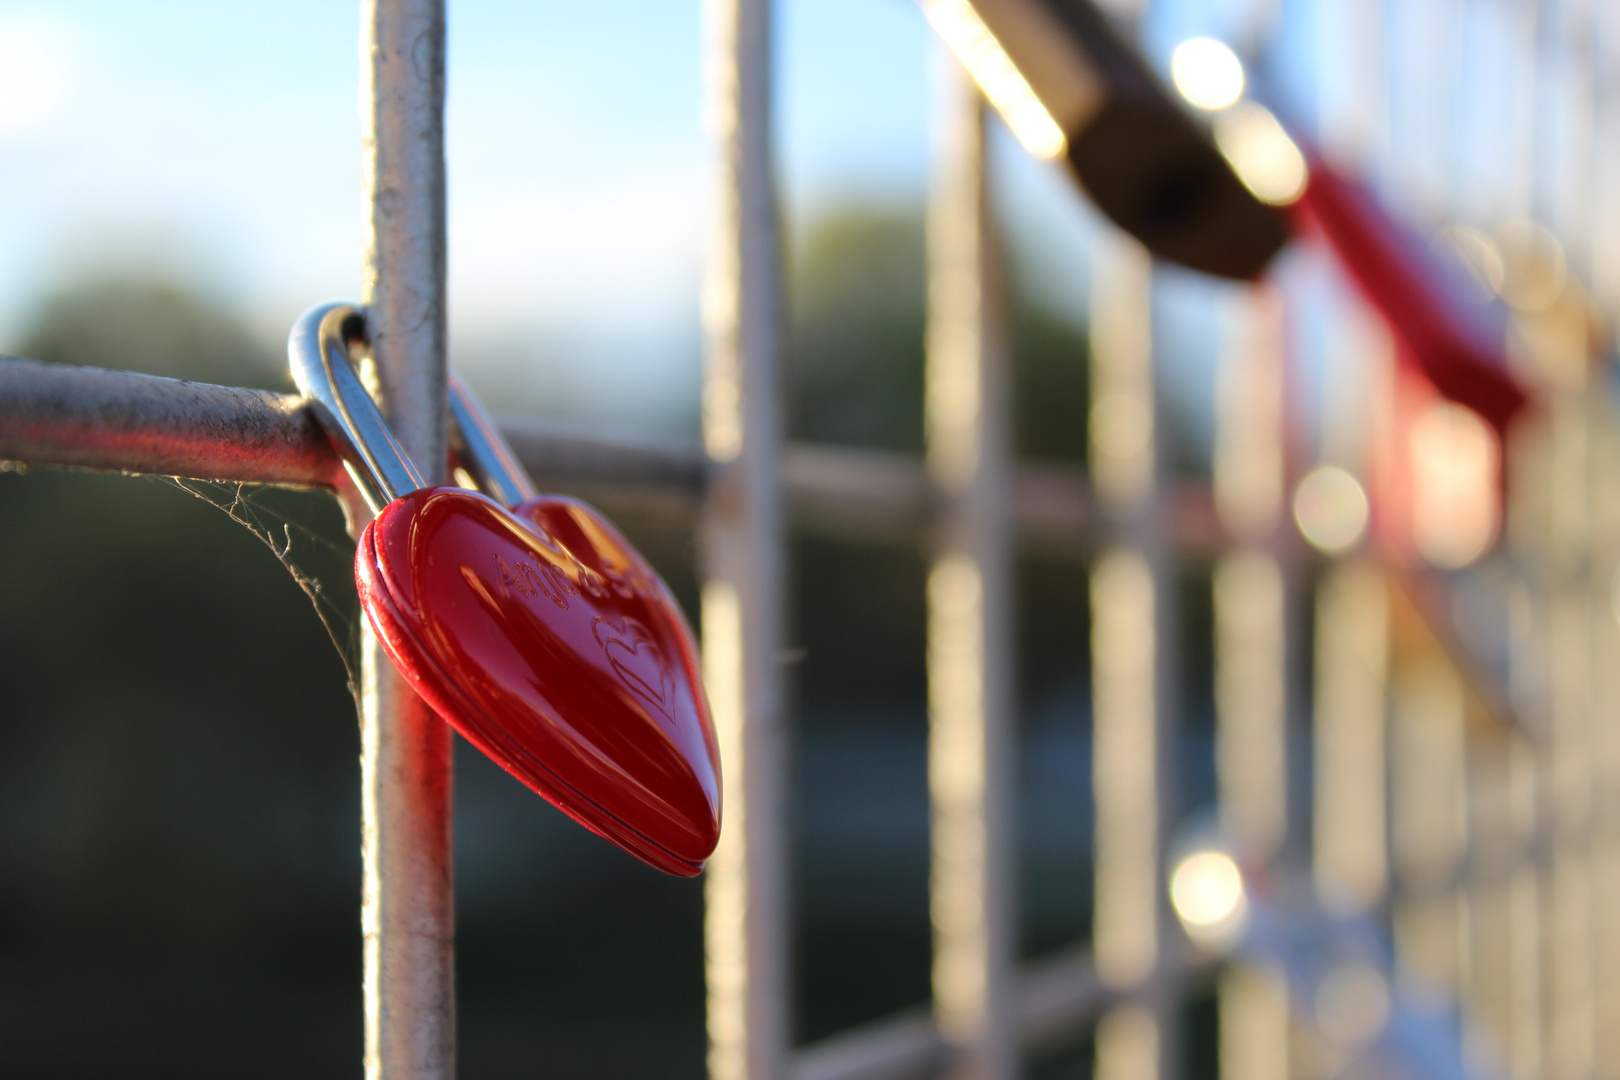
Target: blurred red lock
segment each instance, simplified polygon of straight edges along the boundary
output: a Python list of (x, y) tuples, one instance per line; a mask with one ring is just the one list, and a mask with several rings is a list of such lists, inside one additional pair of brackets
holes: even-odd
[(1327, 241), (1343, 267), (1406, 348), (1406, 355), (1443, 396), (1475, 411), (1503, 436), (1515, 415), (1530, 398), (1508, 367), (1500, 327), (1486, 327), (1459, 297), (1465, 283), (1447, 281), (1447, 271), (1414, 231), (1397, 222), (1366, 187), (1340, 174), (1314, 152), (1307, 152), (1307, 180), (1294, 209), (1297, 224), (1311, 226)]

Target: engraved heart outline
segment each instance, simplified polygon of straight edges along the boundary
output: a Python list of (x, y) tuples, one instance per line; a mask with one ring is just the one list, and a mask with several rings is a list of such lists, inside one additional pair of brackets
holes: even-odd
[[(610, 666), (624, 687), (651, 705), (666, 722), (673, 725), (672, 702), (674, 691), (674, 678), (664, 653), (644, 626), (635, 619), (625, 618), (616, 622), (603, 616), (595, 616), (592, 625), (592, 632)], [(615, 652), (630, 658), (643, 656), (643, 647), (659, 673), (659, 685), (655, 688)]]

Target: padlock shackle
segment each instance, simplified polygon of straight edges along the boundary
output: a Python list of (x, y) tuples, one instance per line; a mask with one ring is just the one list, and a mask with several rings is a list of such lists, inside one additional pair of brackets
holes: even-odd
[(321, 303), (305, 312), (294, 325), (288, 343), (290, 365), (295, 384), (307, 398), (352, 479), (374, 513), (398, 497), (428, 486), (415, 466), (399, 444), (355, 370), (349, 355), (349, 343), (366, 343), (363, 309), (351, 303)]
[(538, 493), (530, 478), (478, 398), (455, 372), (451, 371), (448, 381), (448, 400), (459, 466), (469, 474), (482, 492), (504, 506), (511, 507), (537, 497)]

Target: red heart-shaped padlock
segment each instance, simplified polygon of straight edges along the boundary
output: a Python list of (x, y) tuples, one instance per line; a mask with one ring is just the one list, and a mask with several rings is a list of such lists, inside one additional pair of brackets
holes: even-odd
[(408, 494), (390, 503), (362, 533), (355, 570), (361, 599), (389, 655), (422, 697), (487, 755), (576, 820), (666, 872), (688, 876), (698, 873), (717, 842), (721, 809), (718, 762), (691, 637), (666, 586), (610, 524), (586, 504), (556, 497), (535, 499), (510, 512), (480, 494), (436, 487)]
[(466, 463), (487, 489), (521, 505), (511, 512), (484, 495), (453, 487), (426, 487), (352, 369), (346, 350), (365, 341), (356, 308), (328, 304), (305, 313), (288, 342), (294, 374), (375, 516), (362, 532), (356, 554), (356, 582), (363, 606), (386, 651), (416, 691), (473, 744), (575, 820), (657, 868), (685, 877), (698, 873), (718, 842), (721, 808), (719, 761), (690, 631), (667, 587), (627, 541), (593, 509), (569, 498), (539, 498), (489, 418), (464, 387), (452, 381), (452, 402)]

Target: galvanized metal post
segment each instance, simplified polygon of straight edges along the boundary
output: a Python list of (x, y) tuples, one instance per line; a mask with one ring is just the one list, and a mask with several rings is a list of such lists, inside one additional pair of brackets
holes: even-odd
[[(1528, 303), (1520, 319), (1520, 335), (1529, 342), (1528, 357), (1540, 370), (1551, 429), (1547, 478), (1549, 496), (1541, 543), (1545, 594), (1542, 612), (1547, 685), (1545, 766), (1542, 807), (1550, 857), (1544, 895), (1547, 987), (1544, 1070), (1550, 1080), (1588, 1080), (1596, 1066), (1594, 941), (1603, 903), (1593, 892), (1593, 728), (1595, 724), (1591, 604), (1597, 583), (1593, 579), (1592, 398), (1602, 384), (1594, 375), (1599, 361), (1591, 344), (1585, 291), (1578, 278), (1564, 269), (1543, 311)], [(1532, 6), (1534, 45), (1527, 75), (1533, 88), (1533, 153), (1539, 164), (1532, 177), (1531, 216), (1559, 235), (1551, 240), (1565, 266), (1580, 264), (1591, 219), (1582, 176), (1576, 171), (1590, 126), (1580, 78), (1588, 46), (1570, 47), (1575, 15), (1568, 4), (1539, 0)], [(1556, 79), (1567, 79), (1572, 93), (1558, 93)]]
[[(1247, 857), (1271, 861), (1282, 855), (1289, 830), (1289, 709), (1296, 672), (1290, 670), (1290, 618), (1299, 605), (1289, 603), (1298, 567), (1286, 566), (1279, 550), (1284, 548), (1286, 393), (1283, 297), (1274, 288), (1257, 285), (1229, 308), (1230, 327), (1219, 374), (1214, 481), (1217, 511), (1236, 545), (1217, 560), (1213, 583), (1217, 772), (1220, 822), (1223, 835)], [(1226, 1080), (1287, 1080), (1289, 1013), (1282, 973), (1257, 965), (1229, 969), (1219, 982), (1220, 1074)]]
[(1018, 1073), (1012, 987), (1014, 938), (1013, 719), (1014, 692), (1011, 649), (1011, 460), (1007, 352), (998, 285), (998, 253), (988, 190), (984, 100), (953, 59), (941, 55), (934, 174), (928, 222), (929, 284), (925, 410), (929, 475), (943, 507), (928, 582), (929, 778), (932, 807), (931, 909), (935, 943), (933, 978), (935, 1015), (943, 1035), (956, 1052), (949, 1075), (960, 1080), (1010, 1080)]
[(1383, 573), (1367, 560), (1352, 557), (1328, 569), (1316, 598), (1316, 701), (1314, 713), (1314, 876), (1324, 905), (1341, 914), (1373, 912), (1383, 903), (1387, 886), (1385, 705), (1388, 651), (1388, 598)]
[(1467, 846), (1466, 735), (1468, 700), (1462, 678), (1422, 625), (1418, 613), (1402, 603), (1396, 623), (1398, 663), (1392, 679), (1390, 735), (1390, 781), (1391, 849), (1395, 888), (1392, 918), (1395, 942), (1395, 970), (1400, 983), (1418, 999), (1453, 1008), (1458, 1000), (1466, 965), (1465, 895), (1457, 886)]
[(703, 401), (705, 451), (721, 473), (706, 506), (703, 538), (707, 572), (701, 600), (705, 680), (717, 729), (725, 783), (724, 832), (706, 873), (706, 954), (710, 1076), (717, 1080), (774, 1080), (784, 1075), (788, 1042), (788, 933), (783, 743), (784, 703), (782, 669), (785, 540), (780, 479), (782, 424), (780, 392), (780, 250), (771, 143), (771, 5), (769, 0), (708, 0), (706, 7), (705, 106), (715, 165), (711, 229), (702, 299), (706, 362)]
[(1283, 297), (1263, 285), (1249, 292), (1230, 308), (1231, 327), (1219, 377), (1214, 486), (1221, 521), (1237, 544), (1217, 562), (1214, 585), (1215, 646), (1216, 756), (1221, 829), (1249, 856), (1268, 860), (1280, 854), (1288, 833), (1288, 613), (1283, 562), (1277, 549), (1287, 546), (1280, 533), (1285, 499), (1285, 362)]
[[(362, 645), (363, 913), (365, 981), (366, 1075), (377, 1080), (449, 1078), (455, 1074), (455, 1034), (451, 823), (451, 737), (449, 728), (402, 680), (366, 626)], [(366, 221), (362, 300), (367, 306), (372, 355), (382, 406), (397, 437), (429, 482), (442, 482), (446, 466), (445, 373), (445, 176), (443, 134), (445, 14), (442, 0), (364, 0), (362, 7), (362, 86), (363, 177)]]
[(1466, 1004), (1464, 1033), (1477, 1045), (1499, 1047), (1514, 1076), (1534, 1076), (1535, 1031), (1523, 1031), (1521, 995), (1528, 993), (1533, 1001), (1538, 991), (1538, 966), (1533, 937), (1522, 932), (1527, 919), (1533, 930), (1536, 913), (1534, 872), (1525, 855), (1534, 825), (1533, 753), (1518, 731), (1486, 728), (1468, 733), (1468, 831), (1470, 838), (1466, 892), (1468, 936), (1465, 942), (1468, 968), (1463, 996)]
[(1095, 803), (1094, 946), (1098, 976), (1108, 985), (1131, 995), (1130, 1001), (1104, 1015), (1097, 1030), (1098, 1080), (1168, 1080), (1174, 1073), (1176, 979), (1160, 979), (1167, 912), (1161, 881), (1162, 840), (1174, 814), (1166, 772), (1174, 748), (1175, 553), (1167, 526), (1171, 509), (1162, 480), (1167, 438), (1155, 384), (1151, 302), (1153, 271), (1147, 252), (1124, 234), (1108, 233), (1097, 238), (1091, 309), (1091, 469), (1099, 504), (1123, 538), (1101, 554), (1092, 571), (1093, 789)]
[(1620, 603), (1620, 588), (1620, 496), (1613, 479), (1620, 474), (1620, 417), (1611, 403), (1600, 399), (1588, 403), (1594, 413), (1587, 484), (1593, 523), (1588, 605), (1591, 658), (1592, 729), (1591, 734), (1591, 891), (1594, 907), (1592, 955), (1594, 1075), (1608, 1080), (1620, 1076), (1620, 925), (1605, 913), (1607, 903), (1620, 894)]

